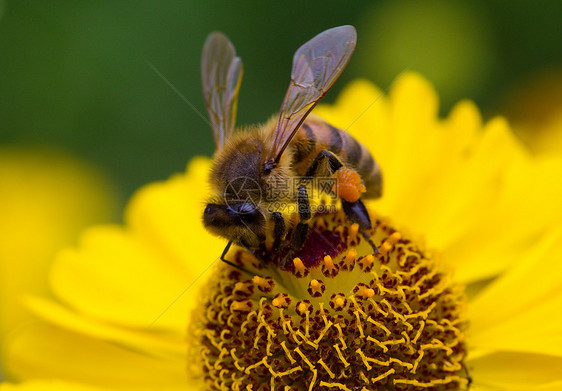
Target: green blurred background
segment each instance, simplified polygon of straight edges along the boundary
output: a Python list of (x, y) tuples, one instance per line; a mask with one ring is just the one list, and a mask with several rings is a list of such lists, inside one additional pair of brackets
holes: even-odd
[(237, 2), (215, 1), (129, 1), (19, 0), (0, 3), (0, 144), (45, 145), (61, 148), (97, 165), (109, 174), (119, 187), (124, 201), (136, 188), (148, 182), (167, 178), (170, 174), (184, 170), (187, 161), (196, 154), (212, 155), (213, 149), (212, 136), (207, 124), (150, 68), (149, 61), (201, 112), (205, 113), (200, 84), (200, 51), (207, 34), (214, 30), (222, 30), (231, 38), (244, 62), (245, 73), (240, 96), (238, 123), (262, 122), (278, 109), (288, 83), (292, 55), (301, 44), (324, 29), (343, 24), (354, 24), (358, 31), (358, 46), (349, 66), (325, 101), (333, 101), (340, 89), (353, 78), (367, 77), (385, 89), (405, 69), (418, 70), (433, 82), (441, 97), (443, 115), (459, 98), (471, 98), (480, 106), (486, 117), (503, 112), (516, 118), (521, 111), (509, 98), (541, 79), (555, 101), (560, 98), (559, 84), (562, 61), (562, 1), (353, 1)]

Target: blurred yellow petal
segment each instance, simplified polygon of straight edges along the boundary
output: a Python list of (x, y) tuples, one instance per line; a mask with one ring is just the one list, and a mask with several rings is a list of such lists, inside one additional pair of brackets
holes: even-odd
[(2, 383), (0, 385), (0, 391), (100, 391), (104, 389), (102, 388), (89, 386), (82, 384), (58, 381), (32, 381), (18, 384)]
[(27, 306), (37, 315), (48, 322), (70, 331), (90, 337), (99, 339), (132, 349), (141, 351), (151, 356), (181, 359), (185, 353), (185, 341), (182, 333), (167, 333), (160, 330), (156, 325), (138, 330), (105, 323), (89, 317), (81, 316), (67, 307), (51, 301), (35, 297), (28, 297), (26, 301)]
[[(209, 163), (207, 159), (197, 159), (190, 164), (187, 175), (178, 175), (163, 183), (148, 185), (136, 194), (127, 209), (126, 219), (129, 223), (129, 229), (116, 226), (97, 227), (86, 231), (82, 238), (79, 250), (70, 249), (59, 253), (51, 273), (51, 281), (55, 294), (63, 301), (81, 311), (95, 317), (137, 328), (151, 327), (166, 329), (183, 335), (187, 316), (192, 302), (186, 292), (192, 282), (217, 260), (222, 242), (203, 229), (201, 222), (202, 202)], [(100, 293), (96, 286), (113, 287)], [(217, 248), (216, 254), (208, 252), (207, 248)]]
[(92, 386), (79, 383), (56, 380), (46, 380), (38, 381), (34, 380), (16, 384), (10, 383), (0, 383), (0, 391), (157, 391), (199, 391), (200, 387), (178, 386), (166, 386), (144, 387), (140, 386), (134, 387), (110, 387)]
[(5, 336), (30, 317), (21, 305), (21, 296), (28, 293), (47, 294), (47, 271), (56, 250), (62, 246), (74, 243), (80, 229), (90, 224), (108, 221), (115, 217), (117, 206), (115, 193), (107, 178), (91, 166), (62, 152), (45, 149), (27, 149), (12, 147), (0, 147), (0, 154), (0, 245), (0, 346), (4, 347), (6, 341)]
[(25, 328), (10, 345), (10, 360), (7, 368), (12, 377), (19, 380), (43, 379), (48, 380), (64, 379), (68, 381), (105, 387), (151, 388), (156, 389), (175, 386), (186, 382), (185, 363), (181, 360), (165, 359), (142, 354), (133, 349), (124, 347), (98, 338), (92, 338), (43, 323), (36, 323)]
[(472, 372), (477, 375), (470, 389), (486, 391), (499, 390), (512, 391), (559, 390), (562, 383), (562, 358), (553, 356), (534, 354), (528, 354), (512, 352), (497, 352), (474, 360), (470, 360), (468, 365)]
[[(79, 249), (68, 249), (59, 253), (53, 265), (51, 276), (53, 291), (58, 298), (72, 307), (95, 318), (111, 320), (115, 324), (139, 328), (148, 327), (166, 308), (165, 304), (181, 293), (191, 279), (188, 273), (178, 273), (178, 268), (170, 263), (162, 262), (162, 258), (149, 245), (138, 240), (131, 234), (116, 226), (99, 226), (87, 230), (81, 238)], [(179, 309), (181, 313), (169, 312), (166, 317), (161, 318), (158, 327), (181, 330), (180, 325), (185, 323), (185, 307), (179, 301), (174, 309)]]
[(210, 159), (199, 157), (193, 159), (189, 164), (186, 175), (176, 175), (166, 182), (148, 185), (139, 191), (133, 198), (126, 211), (126, 222), (138, 240), (151, 246), (155, 251), (180, 272), (193, 276), (199, 275), (220, 255), (220, 251), (214, 254), (208, 252), (208, 248), (219, 248), (224, 245), (224, 241), (209, 234), (202, 225), (202, 217), (205, 199), (209, 193), (207, 179), (210, 167)]
[(562, 264), (559, 260), (562, 253), (562, 232), (558, 231), (545, 238), (532, 254), (523, 258), (506, 273), (491, 284), (476, 297), (471, 304), (472, 343), (475, 348), (487, 350), (510, 350), (524, 352), (548, 354), (562, 357), (562, 276)]

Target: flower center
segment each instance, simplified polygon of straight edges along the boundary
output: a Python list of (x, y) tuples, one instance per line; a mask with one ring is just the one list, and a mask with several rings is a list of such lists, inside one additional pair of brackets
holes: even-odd
[(343, 214), (316, 216), (311, 223), (311, 232), (301, 250), (295, 254), (292, 269), (279, 270), (280, 257), (259, 253), (260, 260), (244, 249), (228, 254), (245, 272), (223, 264), (211, 281), (192, 323), (194, 338), (192, 362), (197, 356), (208, 390), (314, 390), (324, 387), (345, 390), (417, 390), (424, 389), (439, 390), (462, 389), (467, 383), (463, 361), (466, 355), (465, 338), (466, 320), (463, 316), (465, 306), (464, 289), (438, 268), (437, 262), (413, 242), (380, 219), (373, 219), (371, 238), (380, 251), (376, 253), (358, 231), (358, 225), (349, 223)]

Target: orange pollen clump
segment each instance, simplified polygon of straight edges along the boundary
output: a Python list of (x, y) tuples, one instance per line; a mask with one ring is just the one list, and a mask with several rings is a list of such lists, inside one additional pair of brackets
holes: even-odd
[(336, 179), (336, 182), (333, 190), (337, 196), (349, 202), (356, 202), (366, 190), (365, 186), (362, 184), (362, 180), (360, 176), (356, 171), (349, 167), (343, 166), (333, 174)]
[(279, 259), (285, 257), (266, 250), (255, 252), (260, 261), (243, 249), (235, 248), (226, 256), (240, 268), (222, 263), (203, 292), (201, 305), (195, 310), (191, 326), (189, 368), (203, 378), (208, 390), (359, 390), (465, 390), (468, 383), (464, 362), (466, 356), (465, 335), (466, 328), (464, 288), (454, 282), (422, 248), (381, 220), (373, 220), (373, 230), (366, 232), (380, 251), (376, 254), (370, 244), (342, 213), (313, 217), (306, 242), (281, 269)]

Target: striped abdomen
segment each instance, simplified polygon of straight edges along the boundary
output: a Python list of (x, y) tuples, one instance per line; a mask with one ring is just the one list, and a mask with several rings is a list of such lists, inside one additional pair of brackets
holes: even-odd
[(293, 167), (298, 175), (305, 175), (308, 169), (318, 154), (323, 150), (328, 150), (335, 154), (347, 165), (355, 169), (364, 181), (367, 191), (362, 198), (376, 198), (381, 196), (382, 192), (381, 174), (379, 165), (377, 164), (366, 147), (354, 139), (350, 134), (343, 130), (336, 128), (325, 122), (315, 119), (308, 119), (301, 127), (293, 139), (291, 143), (294, 152), (293, 157)]

